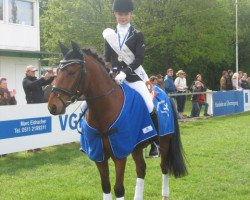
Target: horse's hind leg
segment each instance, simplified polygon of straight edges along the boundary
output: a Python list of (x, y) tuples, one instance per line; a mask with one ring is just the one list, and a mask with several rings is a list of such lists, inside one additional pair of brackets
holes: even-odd
[(112, 200), (111, 188), (109, 176), (109, 169), (108, 162), (109, 161), (105, 160), (102, 162), (96, 162), (97, 167), (99, 171), (101, 178), (101, 182), (103, 193), (103, 200)]
[(115, 193), (116, 197), (117, 200), (124, 200), (125, 189), (124, 188), (124, 178), (126, 162), (127, 158), (123, 158), (125, 159), (112, 159), (114, 160), (116, 175), (116, 180), (114, 188)]
[(143, 156), (143, 146), (139, 144), (135, 149), (132, 154), (132, 156), (135, 162), (136, 168), (137, 178), (135, 190), (134, 200), (142, 200), (143, 198), (144, 183), (144, 179), (146, 174), (146, 163)]
[(162, 175), (162, 200), (167, 200), (169, 196), (169, 178), (168, 173), (167, 158), (169, 150), (170, 138), (170, 136), (164, 136), (160, 137), (160, 146), (161, 162), (160, 167), (161, 165)]

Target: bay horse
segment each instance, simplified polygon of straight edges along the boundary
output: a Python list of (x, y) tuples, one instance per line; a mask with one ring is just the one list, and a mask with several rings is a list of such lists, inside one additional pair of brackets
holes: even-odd
[[(108, 161), (110, 157), (113, 161), (115, 166), (116, 178), (114, 188), (116, 199), (123, 200), (125, 195), (124, 182), (124, 176), (127, 157), (117, 158), (114, 154), (110, 140), (110, 127), (116, 120), (120, 114), (125, 97), (121, 86), (117, 85), (105, 68), (105, 63), (96, 54), (89, 50), (84, 49), (80, 49), (76, 43), (72, 41), (72, 46), (73, 50), (68, 49), (64, 44), (60, 43), (60, 46), (64, 59), (60, 61), (60, 64), (56, 80), (49, 98), (48, 104), (48, 108), (51, 114), (55, 115), (64, 114), (67, 106), (74, 102), (82, 95), (87, 103), (88, 109), (86, 113), (86, 120), (89, 127), (93, 127), (101, 133), (101, 139), (103, 150), (104, 160), (95, 162), (100, 174), (104, 200), (112, 200)], [(187, 174), (187, 170), (181, 144), (179, 128), (175, 112), (173, 115), (175, 132), (171, 134), (159, 137), (159, 146), (161, 161), (160, 165), (162, 173), (162, 200), (168, 199), (169, 193), (169, 182), (168, 175), (173, 174), (176, 178), (181, 177)], [(143, 154), (143, 149), (152, 142), (149, 139), (136, 145), (131, 152), (134, 161), (136, 166), (137, 179), (135, 191), (134, 200), (143, 200), (144, 179), (146, 174), (146, 165)]]

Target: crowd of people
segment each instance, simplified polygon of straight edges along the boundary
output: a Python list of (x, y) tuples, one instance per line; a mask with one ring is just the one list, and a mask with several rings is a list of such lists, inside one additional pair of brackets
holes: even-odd
[[(36, 75), (37, 68), (31, 65), (30, 65), (26, 67), (25, 72), (25, 76), (22, 83), (24, 91), (26, 96), (26, 100), (27, 104), (42, 103), (46, 102), (48, 101), (48, 97), (51, 90), (51, 84), (54, 79), (56, 75), (53, 71), (52, 69), (48, 70), (41, 78), (37, 78)], [(15, 89), (9, 90), (7, 84), (8, 86), (6, 78), (0, 78), (0, 106), (7, 105), (14, 105), (18, 104), (15, 97), (17, 93)]]
[(232, 70), (223, 70), (222, 75), (220, 79), (220, 90), (228, 90), (245, 89), (250, 89), (250, 77), (248, 77), (247, 73), (243, 72), (244, 71), (239, 71), (234, 73)]
[[(174, 110), (175, 108), (176, 113), (178, 113), (178, 118), (181, 119), (189, 117), (198, 117), (202, 108), (203, 105), (204, 107), (204, 116), (209, 116), (208, 111), (208, 104), (206, 101), (206, 96), (205, 92), (209, 91), (209, 89), (204, 85), (206, 84), (202, 81), (202, 77), (201, 74), (197, 74), (194, 81), (193, 82), (190, 87), (187, 86), (186, 75), (186, 73), (182, 70), (177, 71), (175, 80), (173, 77), (174, 75), (174, 70), (171, 68), (169, 68), (166, 75), (163, 80), (163, 76), (159, 75), (150, 77), (150, 80), (152, 83), (157, 85), (166, 92), (175, 107)], [(187, 94), (190, 91), (196, 94), (191, 95), (192, 107), (190, 115), (190, 116), (184, 114), (185, 106), (186, 102)]]
[[(202, 107), (204, 107), (204, 116), (210, 116), (208, 113), (208, 104), (206, 101), (206, 92), (210, 91), (205, 84), (202, 79), (202, 74), (197, 74), (195, 78), (190, 87), (187, 86), (187, 82), (185, 78), (186, 74), (183, 70), (179, 70), (176, 74), (176, 79), (173, 78), (174, 74), (174, 70), (171, 68), (169, 68), (166, 75), (163, 81), (163, 76), (159, 74), (159, 75), (150, 77), (150, 80), (152, 83), (157, 85), (166, 92), (175, 106), (175, 108), (178, 113), (178, 118), (181, 119), (189, 117), (199, 117)], [(247, 73), (240, 71), (237, 73), (235, 73), (231, 70), (226, 71), (225, 69), (222, 73), (222, 76), (220, 80), (220, 90), (233, 90), (250, 89), (250, 77), (247, 76)], [(184, 114), (185, 105), (187, 96), (190, 91), (192, 93), (191, 97), (192, 107), (191, 112), (189, 116)]]

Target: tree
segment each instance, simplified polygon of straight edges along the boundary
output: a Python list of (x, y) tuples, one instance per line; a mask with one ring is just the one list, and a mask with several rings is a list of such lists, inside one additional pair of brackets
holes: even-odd
[[(219, 2), (215, 0), (207, 1), (194, 0), (192, 1), (184, 1), (180, 0), (172, 1), (153, 1), (147, 0), (145, 4), (142, 5), (142, 1), (136, 1), (140, 6), (140, 16), (136, 15), (135, 22), (145, 34), (147, 49), (146, 64), (147, 70), (152, 73), (165, 72), (165, 66), (172, 67), (177, 70), (179, 69), (183, 69), (188, 72), (188, 78), (191, 82), (195, 76), (193, 74), (202, 73), (206, 78), (209, 74), (210, 80), (212, 74), (218, 74), (226, 66), (231, 66), (233, 55), (232, 40), (234, 31), (231, 20), (232, 19), (231, 4), (224, 2)], [(213, 79), (218, 79), (218, 77), (214, 77)]]
[(238, 34), (239, 32), (239, 70), (242, 70), (248, 72), (249, 75), (250, 73), (250, 25), (249, 21), (250, 17), (250, 0), (240, 0), (239, 3), (238, 11), (239, 15), (238, 17), (239, 27)]
[(42, 49), (48, 51), (58, 51), (58, 39), (70, 45), (70, 41), (73, 40), (79, 43), (82, 47), (87, 46), (91, 47), (95, 47), (100, 50), (103, 45), (103, 39), (101, 34), (104, 28), (113, 23), (110, 19), (111, 13), (111, 4), (110, 0), (84, 0), (66, 1), (63, 3), (59, 0), (49, 0), (47, 9), (41, 17), (41, 37)]
[[(217, 89), (219, 85), (219, 79), (223, 70), (235, 68), (235, 7), (232, 0), (194, 0), (190, 1), (184, 0), (134, 0), (134, 18), (133, 23), (137, 29), (141, 30), (145, 34), (146, 48), (146, 53), (144, 62), (144, 66), (149, 74), (165, 73), (166, 67), (171, 67), (177, 70), (182, 69), (186, 71), (188, 75), (187, 78), (190, 84), (197, 73), (201, 73), (211, 89)], [(103, 45), (102, 31), (108, 27), (114, 28), (115, 24), (114, 18), (111, 9), (113, 0), (83, 0), (67, 1), (63, 3), (59, 0), (45, 0), (41, 6), (42, 10), (41, 21), (41, 38), (42, 50), (49, 51), (59, 51), (58, 46), (58, 39), (69, 45), (71, 40), (78, 42), (83, 47), (95, 47), (98, 51), (102, 53)], [(240, 69), (247, 70), (247, 66), (250, 62), (250, 27), (249, 23), (250, 13), (250, 0), (239, 0), (239, 56), (239, 61)]]

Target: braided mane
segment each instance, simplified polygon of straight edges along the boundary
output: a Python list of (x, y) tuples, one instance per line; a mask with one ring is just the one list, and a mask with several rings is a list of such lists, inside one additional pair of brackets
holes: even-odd
[(84, 53), (91, 56), (97, 60), (104, 66), (105, 66), (105, 62), (104, 62), (103, 58), (102, 58), (95, 52), (94, 52), (90, 49), (81, 49)]

